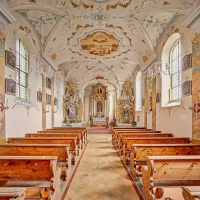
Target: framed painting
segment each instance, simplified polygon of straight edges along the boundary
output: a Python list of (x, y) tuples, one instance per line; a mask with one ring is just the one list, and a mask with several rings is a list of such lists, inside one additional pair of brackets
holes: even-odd
[(182, 96), (186, 96), (191, 95), (192, 91), (192, 81), (185, 81), (182, 85)]
[(159, 103), (161, 98), (160, 99), (161, 95), (160, 92), (157, 92), (156, 95), (156, 103)]
[(6, 66), (10, 67), (11, 69), (15, 70), (16, 66), (16, 56), (11, 52), (7, 50), (5, 52), (5, 62)]
[(12, 95), (16, 95), (16, 82), (12, 79), (7, 79), (6, 77), (5, 82), (5, 93), (8, 94)]
[(192, 61), (191, 54), (187, 54), (189, 55), (185, 55), (183, 58), (182, 65), (182, 71), (184, 71), (190, 69), (192, 66)]
[(37, 91), (37, 100), (38, 102), (42, 102), (42, 92), (41, 91)]
[(46, 93), (46, 104), (51, 105), (51, 95), (50, 95)]
[(51, 90), (51, 79), (50, 78), (46, 78), (46, 87)]

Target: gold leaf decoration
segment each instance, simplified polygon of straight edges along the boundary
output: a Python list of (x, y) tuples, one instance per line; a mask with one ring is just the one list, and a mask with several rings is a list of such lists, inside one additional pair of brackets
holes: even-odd
[(171, 2), (164, 1), (166, 2), (162, 3), (166, 6), (169, 5), (171, 5)]
[(148, 61), (148, 57), (146, 56), (142, 56), (143, 61), (146, 62)]
[(80, 2), (78, 4), (76, 3), (72, 0), (70, 0), (70, 1), (74, 8), (80, 8), (82, 6), (86, 9), (91, 8), (91, 10), (92, 10), (94, 6), (92, 5), (94, 4), (87, 5), (89, 4), (84, 4), (86, 3), (82, 2), (82, 0), (80, 0)]
[(108, 4), (107, 6), (107, 10), (114, 9), (116, 9), (118, 5), (119, 6), (123, 8), (126, 8), (131, 4), (132, 0), (128, 0), (130, 1), (124, 4), (120, 1), (119, 0), (116, 4), (112, 5)]
[(52, 60), (55, 60), (57, 56), (57, 54), (52, 54), (51, 57)]
[(142, 40), (143, 43), (146, 44), (145, 40)]

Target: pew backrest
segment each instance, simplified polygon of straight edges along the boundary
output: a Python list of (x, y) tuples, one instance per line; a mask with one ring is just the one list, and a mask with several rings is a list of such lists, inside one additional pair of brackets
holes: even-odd
[[(142, 165), (146, 165), (146, 160), (147, 156), (164, 156), (187, 155), (200, 155), (200, 144), (134, 144), (133, 143), (132, 148), (133, 149), (130, 158), (130, 172), (134, 179), (136, 179), (138, 176), (140, 172)], [(125, 162), (127, 158), (123, 158)]]

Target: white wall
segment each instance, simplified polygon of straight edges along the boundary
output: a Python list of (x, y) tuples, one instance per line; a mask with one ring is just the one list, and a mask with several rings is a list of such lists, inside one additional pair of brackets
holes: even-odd
[[(37, 91), (42, 91), (42, 78), (40, 74), (37, 78), (34, 74), (34, 70), (36, 67), (36, 61), (38, 50), (35, 46), (39, 47), (36, 39), (36, 46), (24, 31), (19, 30), (17, 35), (23, 42), (26, 46), (29, 52), (29, 64), (28, 87), (30, 90), (30, 98), (28, 103), (16, 101), (16, 97), (12, 95), (6, 94), (5, 97), (6, 102), (8, 102), (9, 109), (5, 111), (6, 131), (6, 138), (11, 137), (23, 137), (27, 133), (33, 133), (39, 130), (42, 130), (42, 103), (37, 101)], [(20, 24), (16, 21), (15, 23), (6, 25), (6, 31), (7, 35), (6, 36), (5, 49), (8, 50), (12, 49), (13, 54), (16, 55), (15, 44), (15, 38), (13, 34), (14, 30), (18, 29)], [(15, 70), (5, 66), (5, 78), (11, 78), (15, 80)], [(63, 117), (62, 115), (62, 111), (57, 111), (55, 114), (55, 126), (61, 126)], [(63, 88), (63, 80), (61, 80), (60, 88), (60, 92), (59, 105), (61, 110), (62, 110)], [(46, 124), (47, 128), (51, 128), (51, 113), (49, 112), (46, 117)], [(28, 27), (30, 26), (23, 21), (23, 25)], [(61, 79), (62, 77), (60, 74), (59, 78)], [(51, 92), (47, 90), (48, 93), (51, 94)], [(49, 105), (49, 111), (51, 108)], [(32, 70), (29, 69), (32, 68)]]
[[(172, 133), (177, 137), (190, 137), (191, 139), (192, 133), (192, 112), (189, 108), (192, 96), (186, 96), (181, 98), (181, 105), (179, 106), (175, 106), (166, 108), (162, 108), (160, 103), (156, 103), (156, 130), (160, 130), (163, 132)], [(167, 35), (170, 31), (170, 28), (173, 26), (178, 29), (181, 36), (182, 53), (182, 58), (186, 55), (190, 53), (192, 53), (192, 49), (191, 36), (192, 31), (181, 26), (182, 22), (181, 18), (175, 22), (169, 28), (165, 33), (162, 38), (164, 40), (160, 43), (162, 44), (167, 37)], [(188, 78), (188, 80), (192, 80), (192, 69), (188, 69), (190, 70), (184, 71), (182, 73), (182, 83), (186, 81)], [(161, 84), (159, 76), (157, 78), (157, 84), (156, 89), (162, 92), (161, 88)], [(171, 109), (170, 113), (169, 114), (169, 109)]]

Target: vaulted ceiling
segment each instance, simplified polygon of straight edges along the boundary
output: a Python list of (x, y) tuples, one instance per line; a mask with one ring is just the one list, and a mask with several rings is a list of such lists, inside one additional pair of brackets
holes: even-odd
[(81, 84), (87, 84), (101, 81), (98, 76), (102, 77), (103, 81), (114, 85), (130, 79), (136, 67), (147, 65), (154, 57), (159, 39), (170, 24), (179, 18), (187, 16), (197, 7), (199, 0), (175, 0), (177, 1), (168, 0), (76, 0), (1, 0), (4, 6), (15, 16), (16, 20), (26, 20), (34, 31), (44, 48), (44, 57), (57, 68), (62, 67), (65, 73), (65, 80), (73, 79)]

